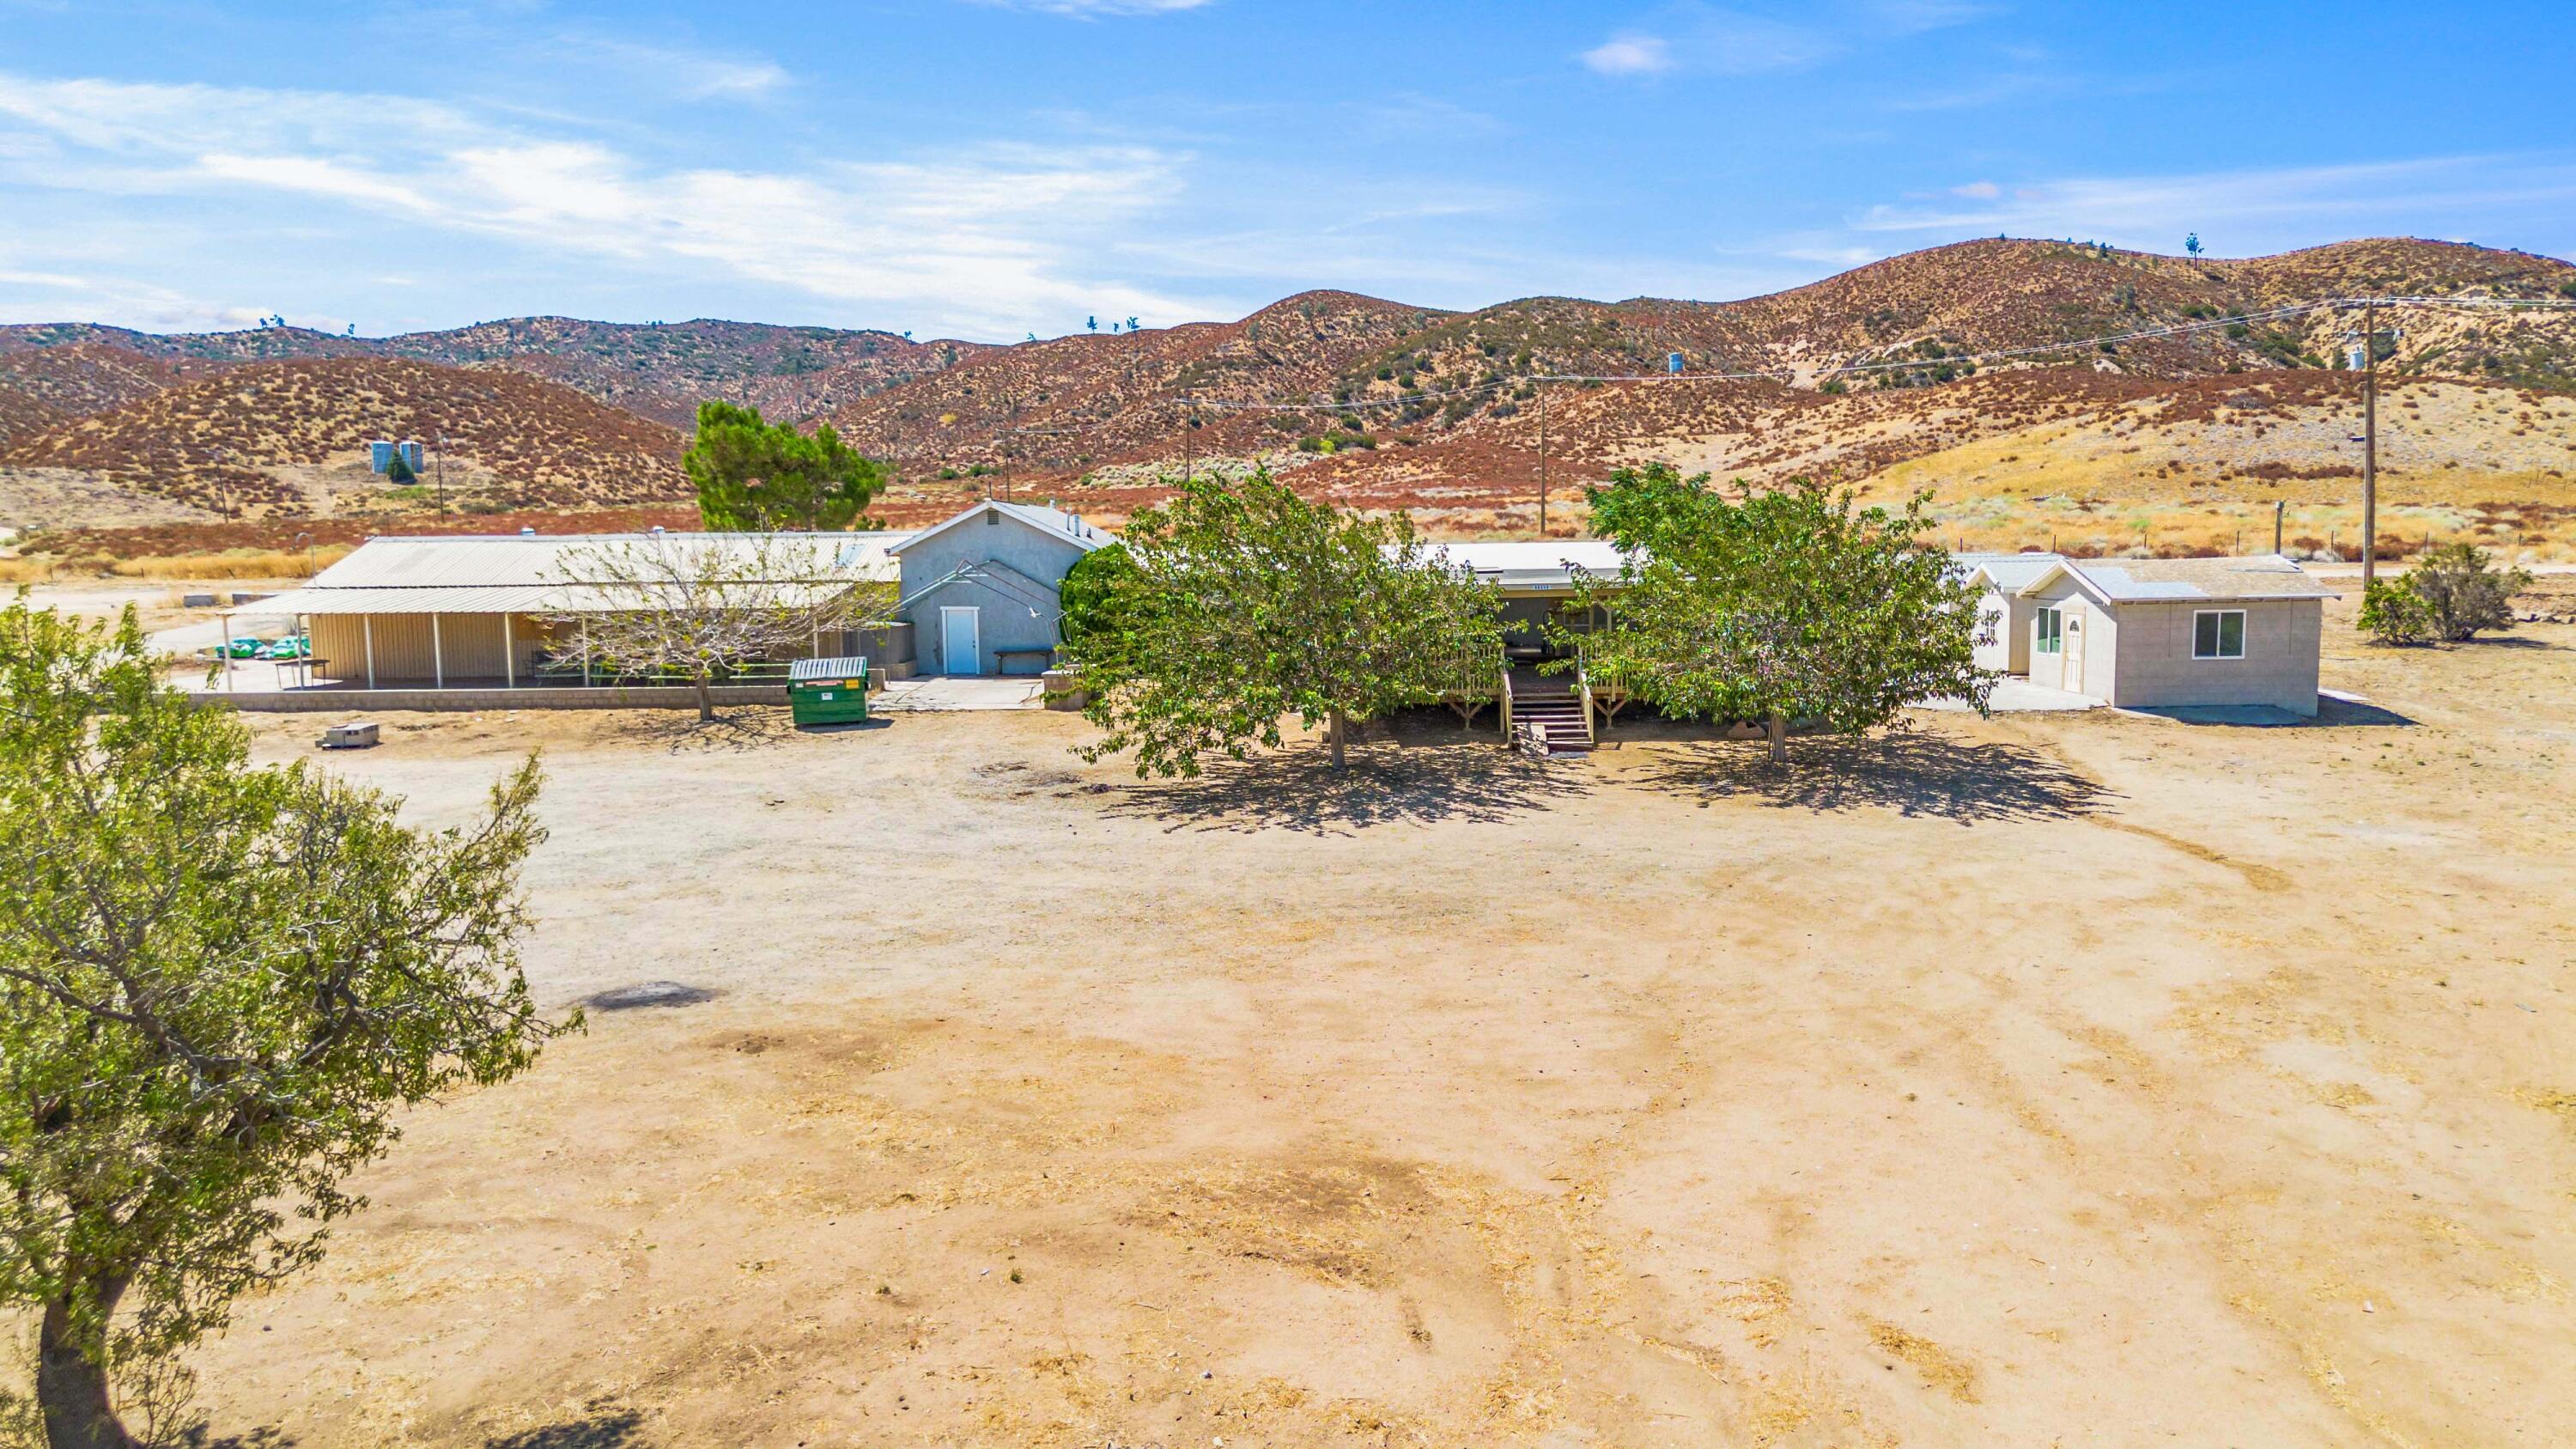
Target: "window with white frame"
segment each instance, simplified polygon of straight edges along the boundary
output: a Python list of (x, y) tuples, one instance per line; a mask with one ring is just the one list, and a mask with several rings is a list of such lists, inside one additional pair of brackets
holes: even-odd
[(2244, 654), (2246, 612), (2242, 610), (2204, 610), (2195, 612), (2194, 639), (2194, 659), (2242, 659)]
[(2062, 651), (2062, 610), (2056, 607), (2042, 607), (2035, 610), (2034, 635), (2034, 651), (2043, 654), (2056, 654)]

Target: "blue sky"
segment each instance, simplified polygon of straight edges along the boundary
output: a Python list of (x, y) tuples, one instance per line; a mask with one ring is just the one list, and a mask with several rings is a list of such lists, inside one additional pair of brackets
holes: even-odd
[(2576, 134), (2564, 114), (2576, 38), (2563, 3), (2239, 3), (2201, 7), (1945, 0), (1540, 5), (1460, 0), (846, 0), (842, 3), (208, 3), (204, 0), (0, 0), (0, 321), (87, 319), (161, 330), (248, 325), (260, 315), (370, 335), (540, 312), (625, 320), (716, 316), (1011, 341), (1134, 314), (1150, 326), (1238, 315), (1293, 291), (1330, 285), (1432, 306), (1474, 306), (1534, 293), (1727, 299), (1796, 285), (1873, 258), (1976, 235), (2069, 235), (2173, 252), (2191, 230), (2224, 256), (2393, 232), (2576, 255)]

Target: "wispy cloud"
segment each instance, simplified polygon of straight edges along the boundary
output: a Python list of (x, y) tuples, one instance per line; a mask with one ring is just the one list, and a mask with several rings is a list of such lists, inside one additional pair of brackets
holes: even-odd
[(1588, 68), (1600, 74), (1614, 76), (1658, 74), (1671, 70), (1674, 64), (1669, 43), (1660, 37), (1637, 34), (1622, 34), (1582, 53), (1580, 58)]
[(1853, 0), (1805, 9), (1795, 21), (1687, 0), (1679, 0), (1654, 12), (1577, 57), (1591, 70), (1608, 76), (1649, 76), (1675, 72), (1744, 76), (1808, 68), (1857, 47), (1973, 21), (1989, 13), (1988, 7), (1945, 0)]
[(688, 100), (748, 100), (768, 96), (792, 84), (794, 78), (786, 68), (764, 57), (719, 54), (693, 48), (647, 44), (627, 39), (574, 31), (562, 37), (559, 44), (571, 54), (608, 65)]
[(1093, 272), (1107, 242), (1181, 193), (1180, 158), (1149, 146), (950, 146), (934, 157), (885, 157), (830, 163), (803, 171), (667, 168), (587, 136), (538, 133), (445, 103), (368, 95), (0, 77), (0, 123), (14, 121), (23, 145), (0, 164), (0, 180), (114, 195), (260, 195), (364, 212), (559, 253), (715, 267), (741, 278), (997, 335), (1015, 335), (1032, 318), (1096, 309), (1175, 316), (1195, 305)]
[(2562, 158), (2457, 156), (2345, 165), (2254, 169), (2159, 176), (2067, 178), (2006, 187), (1984, 180), (1949, 189), (1956, 201), (1873, 206), (1853, 220), (1852, 229), (1865, 233), (2072, 235), (2167, 248), (2186, 231), (2197, 230), (2238, 252), (2305, 244), (2366, 229), (2453, 231), (2501, 216), (2543, 212), (2576, 201), (2576, 164)]
[(1372, 136), (1393, 139), (1464, 139), (1495, 135), (1510, 129), (1504, 121), (1490, 114), (1444, 99), (1409, 92), (1355, 104), (1358, 117)]

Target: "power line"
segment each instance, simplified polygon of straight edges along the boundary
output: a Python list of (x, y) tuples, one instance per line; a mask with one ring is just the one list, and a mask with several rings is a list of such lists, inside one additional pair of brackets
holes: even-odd
[[(2336, 310), (2390, 307), (2490, 307), (2509, 310), (2576, 312), (2576, 301), (2472, 297), (2397, 296), (2393, 297), (2339, 297), (2091, 337), (1931, 359), (1910, 359), (1844, 364), (1812, 375), (1825, 379), (1858, 374), (1916, 370), (1934, 364), (1987, 363), (2094, 348), (2102, 345), (2176, 337)], [(1500, 390), (1549, 383), (1626, 383), (1660, 385), (1766, 380), (1793, 383), (1801, 376), (1795, 369), (1770, 368), (1710, 372), (1626, 374), (1524, 374), (1461, 387), (1412, 393), (1396, 397), (1325, 402), (1258, 402), (1181, 398), (1176, 405), (1203, 411), (1345, 412), (1415, 406), (1424, 402), (1475, 396)]]

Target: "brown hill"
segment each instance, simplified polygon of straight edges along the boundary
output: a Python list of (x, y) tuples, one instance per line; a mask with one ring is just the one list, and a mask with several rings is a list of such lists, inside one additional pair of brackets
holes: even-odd
[(843, 406), (830, 419), (857, 447), (901, 462), (909, 469), (987, 467), (1064, 473), (1107, 461), (1181, 452), (1250, 453), (1291, 444), (1306, 429), (1294, 418), (1228, 409), (1222, 404), (1327, 395), (1351, 362), (1431, 323), (1440, 314), (1345, 292), (1309, 292), (1282, 301), (1237, 322), (1197, 324), (1107, 336), (1081, 335), (982, 351), (949, 368)]
[(0, 326), (0, 357), (77, 347), (111, 348), (200, 376), (248, 362), (394, 356), (457, 366), (508, 368), (565, 383), (607, 403), (677, 426), (687, 426), (701, 400), (719, 397), (758, 406), (771, 415), (800, 421), (825, 413), (851, 399), (945, 366), (985, 348), (964, 342), (917, 343), (892, 333), (715, 321), (626, 324), (533, 316), (371, 339), (283, 326), (201, 334), (155, 334), (77, 323)]
[[(676, 465), (681, 436), (670, 427), (603, 404), (564, 386), (511, 371), (446, 367), (402, 359), (349, 359), (249, 363), (23, 439), (0, 455), (12, 478), (37, 470), (77, 473), (137, 496), (234, 515), (325, 514), (389, 502), (385, 482), (368, 471), (366, 444), (376, 438), (443, 440), (444, 484), (451, 501), (477, 508), (627, 504), (676, 497), (684, 486)], [(420, 488), (436, 490), (440, 469), (430, 468)]]
[(128, 404), (176, 384), (180, 375), (163, 363), (120, 348), (98, 343), (77, 343), (40, 350), (0, 353), (0, 454), (16, 442), (53, 427)]
[[(451, 482), (487, 506), (671, 497), (674, 436), (640, 417), (682, 423), (703, 396), (747, 399), (774, 416), (830, 418), (864, 450), (894, 460), (901, 482), (885, 507), (907, 518), (948, 506), (970, 479), (1000, 471), (1008, 488), (1085, 489), (1093, 511), (1149, 498), (1177, 470), (1310, 465), (1309, 483), (1360, 502), (1429, 506), (1499, 523), (1536, 490), (1541, 434), (1559, 492), (1620, 462), (1665, 455), (1755, 477), (1800, 470), (1863, 481), (1922, 459), (2059, 424), (2129, 429), (2127, 408), (2190, 407), (2206, 392), (2312, 419), (2351, 403), (2343, 359), (2350, 309), (2262, 317), (2277, 308), (2363, 295), (2562, 302), (2576, 295), (2576, 268), (2555, 259), (2448, 243), (2379, 238), (2231, 262), (2152, 255), (2069, 241), (1980, 240), (1899, 256), (1780, 294), (1731, 302), (1530, 298), (1454, 314), (1341, 292), (1306, 292), (1233, 322), (1001, 346), (912, 342), (886, 334), (701, 321), (661, 327), (534, 317), (380, 340), (279, 328), (167, 338), (81, 325), (0, 328), (0, 457), (68, 499), (58, 521), (108, 522), (119, 497), (154, 499), (156, 515), (247, 499), (278, 513), (350, 507), (382, 490), (350, 461), (365, 437), (449, 431)], [(2403, 309), (2381, 352), (2390, 379), (2467, 379), (2510, 405), (2459, 409), (2460, 474), (2511, 471), (2477, 458), (2479, 442), (2516, 437), (2524, 390), (2576, 391), (2576, 313), (2462, 305)], [(2298, 446), (2264, 463), (2312, 481), (2343, 465), (2348, 436), (2321, 425), (2284, 431)], [(1564, 381), (1660, 375), (1676, 351), (1688, 367), (1681, 382)], [(2053, 433), (2019, 457), (2043, 460), (2077, 435)], [(10, 368), (42, 374), (46, 386), (10, 385)], [(2185, 334), (2101, 342), (2163, 327)]]
[[(2147, 384), (2226, 375), (2329, 370), (2355, 320), (2343, 309), (2232, 324), (2228, 319), (2292, 304), (2367, 294), (2559, 301), (2576, 283), (2576, 268), (2552, 259), (2447, 243), (2376, 239), (2239, 262), (2166, 257), (2069, 242), (1986, 240), (1894, 257), (1790, 292), (1736, 302), (1530, 298), (1468, 313), (1439, 313), (1340, 294), (1309, 294), (1227, 327), (1194, 326), (1119, 338), (1076, 338), (995, 350), (948, 374), (926, 376), (839, 410), (834, 419), (868, 446), (925, 471), (995, 469), (1122, 483), (1177, 468), (1189, 456), (1273, 457), (1310, 434), (1430, 443), (1525, 430), (1540, 377), (1658, 375), (1678, 352), (1693, 379), (1673, 398), (1621, 389), (1613, 393), (1642, 418), (1734, 407), (1732, 385), (1707, 375), (1756, 372), (1802, 394), (1930, 388), (1997, 371), (2079, 374), (2042, 392), (2083, 397), (2102, 375)], [(2576, 387), (2576, 316), (2464, 307), (2410, 311), (2384, 362), (2394, 375), (2465, 375), (2512, 385)], [(1334, 471), (1410, 476), (1422, 462), (1381, 449)], [(1305, 400), (1328, 406), (1268, 415), (1225, 410), (1220, 403)], [(2176, 327), (2186, 334), (2097, 344), (2094, 339)], [(1770, 397), (1763, 384), (1748, 383), (1739, 395)], [(1954, 401), (2002, 395), (1981, 388)]]

